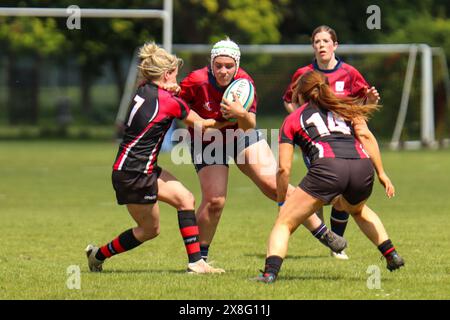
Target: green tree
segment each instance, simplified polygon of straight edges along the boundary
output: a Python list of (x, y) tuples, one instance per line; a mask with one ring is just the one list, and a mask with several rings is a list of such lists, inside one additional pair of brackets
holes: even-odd
[(8, 96), (7, 103), (9, 123), (16, 124), (21, 122), (35, 124), (38, 118), (39, 108), (38, 102), (39, 94), (40, 63), (43, 57), (54, 55), (60, 51), (65, 39), (63, 34), (58, 30), (54, 19), (22, 18), (13, 19), (11, 18), (0, 18), (0, 43), (5, 49), (8, 59), (8, 68), (7, 72), (8, 78)]
[[(447, 59), (447, 65), (449, 65), (450, 49), (450, 20), (442, 17), (432, 17), (429, 13), (425, 13), (407, 22), (400, 28), (389, 34), (384, 37), (383, 42), (388, 43), (425, 43), (433, 47), (440, 47), (444, 49)], [(449, 121), (447, 120), (449, 112), (450, 105), (446, 96), (446, 90), (443, 69), (445, 66), (440, 65), (440, 61), (435, 58), (435, 67), (433, 71), (434, 77), (433, 81), (435, 90), (435, 115), (436, 129), (438, 138), (444, 137), (448, 132)], [(444, 11), (438, 10), (442, 13)]]
[[(91, 88), (95, 81), (102, 73), (103, 67), (108, 64), (111, 66), (116, 86), (117, 98), (117, 104), (122, 95), (125, 79), (122, 63), (123, 59), (130, 60), (135, 49), (144, 42), (154, 40), (159, 42), (161, 31), (161, 22), (154, 19), (116, 19), (100, 18), (90, 19), (81, 17), (81, 29), (69, 30), (65, 28), (65, 19), (59, 20), (60, 27), (64, 32), (68, 40), (68, 53), (75, 56), (80, 69), (81, 87), (81, 111), (88, 119), (92, 117), (94, 109), (91, 96)], [(131, 1), (117, 0), (98, 0), (90, 3), (79, 4), (81, 8), (102, 8), (107, 9), (128, 8), (153, 9), (161, 7), (161, 1), (154, 1), (135, 0)], [(52, 1), (52, 6), (61, 7), (68, 7), (74, 3), (70, 0)]]
[[(343, 44), (356, 43), (423, 43), (444, 48), (448, 57), (450, 57), (449, 40), (449, 31), (450, 1), (446, 0), (364, 0), (356, 2), (338, 2), (334, 0), (323, 0), (319, 3), (312, 1), (291, 1), (281, 9), (283, 18), (280, 28), (282, 36), (281, 43), (289, 43), (310, 44), (310, 33), (318, 26), (323, 24), (328, 25), (336, 30), (339, 43)], [(371, 123), (376, 127), (376, 132), (383, 134), (391, 134), (396, 113), (392, 111), (399, 102), (403, 82), (398, 79), (403, 79), (407, 61), (405, 55), (397, 54), (388, 57), (369, 55), (359, 64), (366, 79), (370, 80), (381, 91), (383, 102), (390, 101), (390, 105), (382, 110)], [(442, 67), (438, 67), (435, 71), (436, 97), (436, 116), (438, 131), (442, 131), (448, 116), (449, 107), (445, 102), (442, 78)], [(378, 5), (381, 11), (381, 29), (369, 30), (365, 24), (370, 15), (366, 11), (369, 5)], [(410, 124), (413, 131), (418, 132), (420, 115), (415, 113), (418, 109), (414, 110), (410, 109), (408, 116), (414, 118)], [(420, 88), (412, 91), (411, 104), (418, 103), (419, 99)], [(418, 86), (419, 82), (415, 80), (413, 86)], [(351, 55), (343, 58), (351, 60)], [(420, 72), (420, 68), (416, 67), (416, 72)], [(389, 68), (389, 72), (384, 71)]]
[[(31, 91), (26, 96), (33, 100), (26, 103), (21, 102), (21, 109), (8, 102), (11, 122), (15, 123), (20, 119), (16, 116), (22, 114), (21, 118), (27, 123), (36, 123), (38, 112), (38, 97), (39, 75), (42, 60), (46, 57), (52, 56), (55, 62), (62, 66), (67, 64), (67, 60), (75, 60), (79, 67), (80, 72), (81, 96), (81, 111), (88, 119), (91, 115), (93, 110), (91, 95), (92, 85), (102, 72), (103, 67), (107, 64), (111, 65), (117, 89), (117, 102), (121, 97), (125, 80), (124, 68), (122, 64), (124, 58), (130, 59), (136, 47), (147, 41), (154, 40), (159, 41), (163, 23), (154, 19), (90, 19), (81, 17), (81, 29), (68, 30), (65, 18), (14, 18), (2, 18), (0, 28), (0, 40), (9, 58), (9, 101), (14, 100), (20, 90), (21, 84)], [(99, 1), (78, 3), (81, 8), (144, 8), (152, 9), (161, 7), (162, 1), (135, 0), (133, 1), (115, 0), (108, 1), (100, 0)], [(30, 7), (47, 7), (66, 8), (77, 3), (70, 0), (42, 1), (31, 0), (26, 0), (8, 4), (9, 6)], [(18, 82), (17, 77), (24, 72), (23, 79)], [(31, 108), (32, 112), (24, 112), (23, 108)], [(31, 65), (22, 70), (27, 63)]]
[(278, 29), (282, 19), (280, 12), (280, 8), (288, 2), (286, 1), (250, 0), (192, 0), (186, 1), (176, 0), (174, 3), (174, 42), (181, 43), (211, 43), (220, 40), (226, 35), (238, 42), (247, 44), (270, 43), (277, 43), (281, 40), (281, 35)]

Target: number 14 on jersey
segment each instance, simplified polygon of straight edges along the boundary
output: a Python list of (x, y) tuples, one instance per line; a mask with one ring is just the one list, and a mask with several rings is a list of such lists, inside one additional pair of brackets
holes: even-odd
[(327, 112), (327, 124), (322, 118), (318, 112), (314, 112), (306, 121), (307, 124), (313, 124), (317, 129), (320, 135), (321, 136), (325, 136), (330, 135), (331, 132), (338, 132), (344, 134), (351, 135), (351, 129), (344, 120), (340, 117), (335, 116), (332, 112)]

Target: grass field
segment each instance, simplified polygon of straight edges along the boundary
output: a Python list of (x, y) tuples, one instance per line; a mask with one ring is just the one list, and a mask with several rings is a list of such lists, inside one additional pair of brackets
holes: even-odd
[[(115, 257), (105, 263), (104, 272), (100, 274), (89, 273), (83, 251), (88, 242), (103, 244), (133, 225), (124, 207), (117, 206), (110, 181), (110, 171), (117, 147), (115, 143), (45, 142), (0, 142), (0, 299), (450, 299), (450, 151), (383, 152), (385, 166), (397, 189), (397, 196), (391, 200), (385, 198), (381, 186), (377, 184), (369, 204), (381, 217), (394, 243), (406, 261), (406, 267), (392, 274), (387, 271), (378, 251), (361, 233), (354, 222), (350, 221), (346, 235), (350, 245), (346, 251), (351, 259), (347, 261), (338, 261), (329, 257), (329, 252), (303, 228), (299, 229), (292, 238), (288, 257), (285, 261), (278, 282), (269, 286), (249, 281), (263, 265), (267, 238), (277, 213), (276, 206), (264, 197), (235, 166), (231, 166), (228, 200), (217, 234), (210, 251), (211, 259), (228, 271), (223, 275), (189, 275), (184, 272), (187, 263), (183, 244), (178, 229), (175, 209), (161, 204), (161, 236), (132, 251)], [(161, 155), (159, 164), (175, 174), (200, 200), (198, 183), (192, 165), (172, 165), (169, 155)], [(69, 289), (66, 284), (68, 279), (67, 268), (74, 265), (81, 268), (81, 289)], [(367, 282), (370, 274), (366, 272), (372, 264), (381, 268), (381, 289), (368, 289)], [(298, 183), (304, 171), (302, 160), (296, 159), (293, 183)], [(325, 208), (325, 215), (329, 217), (329, 208)]]

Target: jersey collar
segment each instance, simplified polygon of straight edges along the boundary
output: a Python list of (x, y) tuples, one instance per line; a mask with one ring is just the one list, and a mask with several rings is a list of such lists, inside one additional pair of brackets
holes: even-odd
[(330, 73), (334, 72), (339, 69), (342, 65), (343, 62), (342, 61), (339, 57), (335, 56), (337, 62), (336, 66), (332, 69), (320, 69), (316, 59), (314, 59), (312, 64), (314, 69), (319, 71), (323, 73)]

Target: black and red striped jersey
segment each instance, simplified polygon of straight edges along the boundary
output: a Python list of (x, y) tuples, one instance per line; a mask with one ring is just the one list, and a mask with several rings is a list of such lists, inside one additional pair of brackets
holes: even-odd
[(300, 76), (309, 71), (313, 71), (314, 70), (319, 71), (328, 78), (328, 82), (330, 87), (337, 96), (342, 97), (349, 97), (360, 98), (365, 97), (365, 88), (370, 86), (357, 69), (350, 65), (343, 62), (343, 61), (336, 57), (338, 61), (337, 65), (333, 69), (329, 70), (320, 69), (316, 60), (311, 64), (296, 70), (283, 96), (283, 100), (288, 103), (292, 102), (293, 87)]
[(175, 118), (182, 119), (186, 118), (190, 110), (186, 103), (172, 94), (158, 87), (152, 83), (145, 83), (138, 88), (136, 93), (130, 104), (130, 107), (125, 122), (125, 130), (123, 139), (121, 143), (112, 170), (135, 171), (150, 174), (157, 165), (157, 158), (165, 135)]
[(302, 150), (303, 154), (312, 162), (317, 159), (322, 158), (333, 158), (356, 159), (370, 158), (360, 143), (356, 138), (350, 121), (346, 121), (327, 110), (316, 106), (311, 103), (306, 103), (289, 115), (284, 121), (279, 134), (279, 143), (288, 143), (299, 146)]

